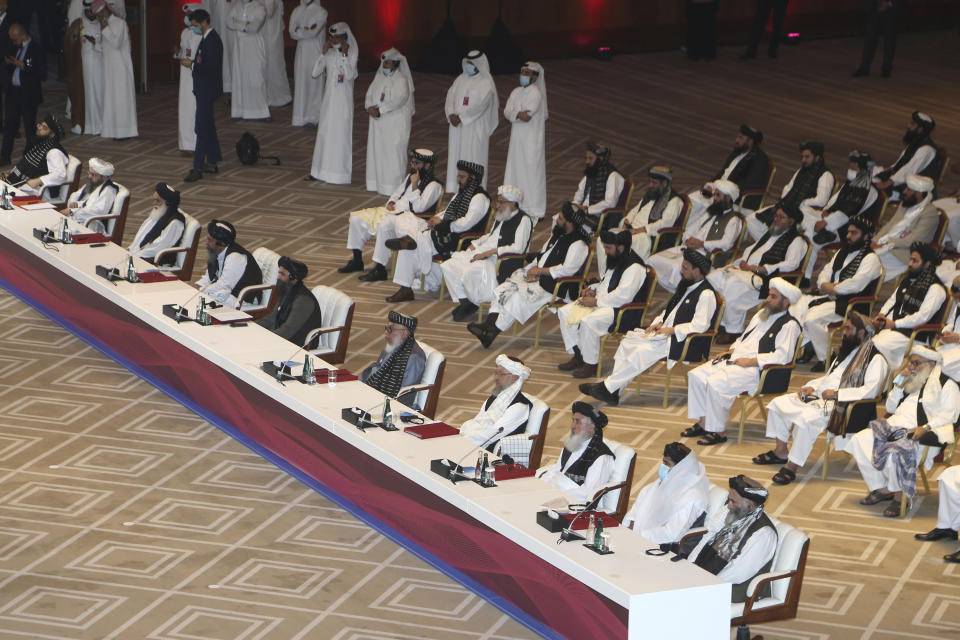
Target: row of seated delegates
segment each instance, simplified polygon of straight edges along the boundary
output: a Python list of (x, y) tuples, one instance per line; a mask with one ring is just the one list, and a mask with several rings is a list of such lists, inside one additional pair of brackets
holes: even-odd
[[(916, 539), (922, 541), (957, 540), (960, 527), (960, 464), (948, 468), (942, 472), (938, 479), (938, 516), (935, 528), (927, 532), (915, 534)], [(960, 563), (960, 548), (952, 553), (946, 554), (942, 557), (947, 563)]]
[(418, 383), (421, 379), (426, 365), (426, 354), (415, 339), (415, 332), (418, 322), (417, 318), (392, 310), (388, 314), (384, 331), (385, 345), (379, 354), (377, 360), (362, 371), (358, 379), (391, 398), (398, 398), (400, 402), (415, 409), (420, 409), (415, 404), (416, 392), (401, 393), (402, 388)]
[[(553, 228), (539, 253), (532, 255), (533, 261), (524, 267), (516, 269), (503, 283), (497, 285), (493, 292), (489, 312), (482, 323), (470, 322), (467, 327), (485, 348), (489, 348), (496, 336), (512, 326), (514, 322), (524, 323), (552, 298), (557, 279), (574, 275), (580, 272), (589, 255), (588, 236), (584, 229), (586, 215), (583, 209), (578, 208), (569, 203), (565, 203), (562, 212), (558, 214)], [(557, 294), (569, 302), (576, 283), (563, 283)]]
[(298, 346), (305, 346), (306, 336), (313, 329), (322, 326), (322, 315), (319, 303), (304, 282), (308, 274), (308, 266), (287, 256), (282, 256), (278, 262), (276, 292), (278, 299), (278, 304), (270, 313), (255, 322)]
[(458, 191), (443, 211), (425, 220), (408, 211), (400, 214), (396, 221), (396, 237), (385, 241), (386, 248), (398, 250), (393, 281), (400, 288), (385, 300), (392, 303), (414, 300), (413, 285), (422, 278), (425, 291), (434, 291), (439, 288), (442, 277), (440, 266), (432, 260), (435, 254), (446, 260), (457, 248), (462, 233), (483, 231), (490, 208), (490, 199), (482, 185), (484, 167), (480, 164), (462, 160), (457, 163), (456, 178)]
[[(249, 251), (236, 242), (237, 233), (235, 227), (227, 221), (215, 219), (208, 223), (206, 242), (207, 263), (205, 273), (194, 285), (201, 292), (226, 307), (239, 307), (239, 302), (236, 296), (246, 287), (261, 284), (263, 279), (261, 269)], [(257, 295), (254, 301), (260, 301)]]
[(113, 164), (99, 158), (91, 157), (88, 162), (87, 182), (76, 191), (69, 195), (66, 207), (59, 211), (77, 223), (86, 226), (91, 232), (104, 234), (106, 230), (102, 220), (90, 220), (94, 217), (110, 214), (119, 191), (111, 179), (115, 171)]
[(442, 183), (435, 177), (436, 156), (430, 149), (419, 148), (409, 151), (409, 172), (401, 183), (396, 187), (385, 205), (352, 212), (349, 218), (347, 248), (353, 255), (346, 264), (338, 269), (339, 273), (363, 272), (364, 268), (362, 252), (366, 243), (375, 238), (372, 269), (359, 277), (362, 281), (373, 282), (387, 279), (386, 267), (392, 255), (385, 242), (398, 237), (397, 223), (403, 213), (423, 214), (435, 208), (442, 194)]
[(37, 123), (34, 144), (26, 150), (22, 159), (6, 174), (2, 176), (4, 181), (30, 195), (39, 195), (45, 187), (57, 187), (67, 182), (68, 155), (61, 142), (65, 134), (63, 127), (56, 117), (48, 113)]

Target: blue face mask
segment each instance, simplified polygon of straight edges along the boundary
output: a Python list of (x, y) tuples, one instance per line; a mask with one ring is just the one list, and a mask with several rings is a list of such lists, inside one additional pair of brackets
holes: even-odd
[(670, 470), (668, 466), (662, 463), (661, 463), (657, 471), (659, 479), (661, 480), (665, 479)]
[(198, 35), (202, 35), (202, 29), (199, 27), (195, 26), (191, 26), (191, 30), (196, 34)]
[(392, 69), (384, 67), (380, 70), (384, 76), (388, 77), (392, 76), (396, 69)]
[(528, 76), (522, 75), (520, 77), (520, 85), (523, 86), (527, 86), (530, 84), (531, 80), (532, 79)]
[(475, 75), (479, 72), (475, 66), (471, 64), (467, 64), (466, 67), (466, 73), (471, 76)]
[(185, 16), (184, 19), (185, 26), (190, 27), (191, 25), (190, 20), (188, 16)]

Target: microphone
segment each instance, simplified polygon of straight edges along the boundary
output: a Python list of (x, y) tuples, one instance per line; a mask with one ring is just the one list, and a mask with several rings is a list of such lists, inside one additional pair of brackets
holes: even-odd
[(302, 351), (307, 348), (309, 342), (300, 347), (292, 354), (286, 359), (280, 362), (279, 366), (277, 366), (277, 370), (276, 379), (280, 383), (282, 375), (286, 375), (292, 379), (296, 379), (297, 377), (283, 371), (285, 367), (285, 363), (290, 361)]
[(386, 396), (385, 399), (377, 404), (366, 410), (363, 410), (360, 417), (357, 422), (356, 426), (363, 432), (368, 428), (374, 428), (380, 426), (372, 421), (372, 412), (378, 408), (384, 406), (386, 403)]
[(469, 450), (465, 455), (460, 458), (450, 470), (449, 479), (455, 484), (458, 478), (470, 478), (457, 469), (462, 469), (462, 462), (470, 455), (478, 450), (483, 448), (498, 435), (504, 431), (504, 427), (501, 426), (480, 444)]
[(582, 511), (581, 511), (572, 519), (567, 527), (561, 531), (561, 535), (557, 542), (558, 545), (565, 541), (580, 540), (584, 540), (585, 536), (575, 532), (573, 526), (583, 514), (596, 509), (603, 497), (615, 489), (619, 488), (619, 483), (607, 483), (597, 494), (594, 499), (587, 503)]
[(179, 305), (180, 308), (177, 315), (181, 317), (188, 317), (189, 314), (186, 310), (186, 305), (193, 301), (196, 297), (202, 293), (202, 291), (198, 289), (188, 300), (183, 303)]

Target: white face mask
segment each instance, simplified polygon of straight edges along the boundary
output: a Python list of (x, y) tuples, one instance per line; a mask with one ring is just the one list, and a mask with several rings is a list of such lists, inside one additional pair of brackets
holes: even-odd
[(661, 463), (657, 471), (659, 479), (661, 480), (665, 479), (670, 470), (668, 466), (663, 463)]
[(395, 71), (395, 69), (391, 69), (386, 67), (381, 67), (381, 71), (384, 76), (389, 77), (393, 75)]
[(848, 169), (846, 174), (847, 176), (847, 180), (849, 181), (853, 181), (859, 173), (857, 171), (852, 169)]
[(477, 68), (471, 63), (467, 63), (465, 69), (467, 74), (471, 76), (476, 75), (478, 72)]

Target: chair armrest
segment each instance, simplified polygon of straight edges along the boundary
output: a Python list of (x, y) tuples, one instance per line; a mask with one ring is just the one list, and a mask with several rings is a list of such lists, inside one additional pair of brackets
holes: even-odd
[(306, 335), (304, 342), (304, 346), (307, 345), (320, 335), (337, 331), (343, 330), (344, 326), (330, 326), (328, 327), (321, 327), (313, 329)]
[(171, 256), (180, 253), (186, 253), (191, 249), (188, 247), (181, 246), (179, 247), (173, 247), (161, 250), (156, 253), (154, 257), (154, 262), (159, 263), (162, 257)]
[(665, 227), (658, 230), (654, 235), (658, 236), (667, 233), (671, 233), (682, 232), (683, 228), (676, 226), (670, 227)]
[(697, 527), (699, 528), (692, 529), (683, 535), (678, 542), (678, 546), (682, 546), (685, 541), (697, 537), (701, 537), (707, 533), (708, 529), (705, 527)]
[(119, 218), (121, 214), (118, 213), (114, 214), (106, 214), (88, 217), (86, 221), (100, 221), (112, 219)]
[(791, 363), (786, 364), (772, 364), (766, 365), (761, 368), (761, 373), (772, 370), (783, 369), (794, 369), (795, 364)]
[[(271, 293), (271, 295), (275, 290), (277, 286), (273, 285), (260, 284), (262, 285), (253, 285), (246, 287), (240, 291), (237, 297), (237, 308), (239, 309), (240, 306), (248, 296), (258, 292)], [(262, 300), (260, 304), (264, 304)]]
[(911, 337), (915, 336), (919, 333), (925, 331), (939, 331), (944, 326), (940, 323), (928, 323), (915, 326), (916, 327), (911, 328)]
[(792, 579), (798, 572), (794, 570), (781, 570), (758, 575), (753, 578), (748, 585), (747, 590), (747, 597), (741, 617), (747, 615), (752, 609), (757, 599), (756, 593), (759, 588), (765, 584), (779, 580), (786, 579)]
[(403, 395), (413, 392), (419, 392), (432, 389), (436, 386), (433, 382), (428, 384), (418, 384), (405, 386), (400, 389), (397, 395), (398, 398)]

